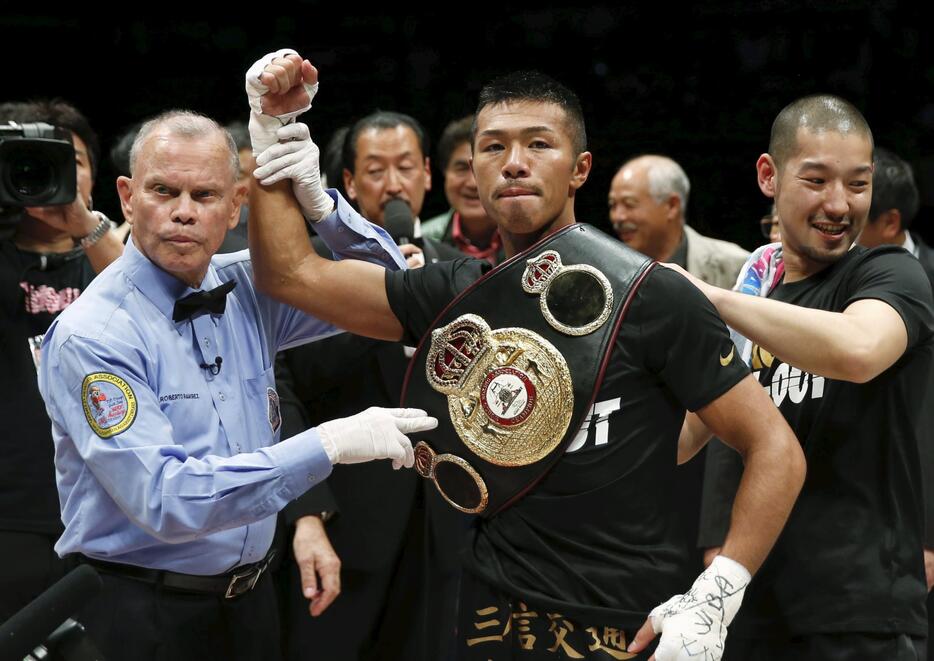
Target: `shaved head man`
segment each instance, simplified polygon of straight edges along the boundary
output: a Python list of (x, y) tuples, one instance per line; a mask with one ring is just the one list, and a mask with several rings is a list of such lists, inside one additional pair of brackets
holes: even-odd
[[(873, 138), (866, 120), (853, 105), (837, 96), (821, 95), (802, 98), (781, 111), (773, 123), (768, 153), (759, 158), (760, 188), (763, 183), (763, 174), (767, 179), (765, 193), (775, 199), (785, 251), (802, 260), (807, 270), (836, 262), (853, 244), (866, 222), (871, 197)], [(853, 162), (853, 171), (844, 173), (838, 172), (841, 157)], [(827, 191), (839, 179), (839, 190)], [(794, 193), (783, 196), (783, 189)]]
[[(741, 293), (715, 289), (695, 280), (733, 330), (738, 350), (799, 438), (808, 461), (808, 477), (791, 517), (765, 565), (751, 584), (723, 659), (731, 661), (803, 659), (926, 659), (925, 578), (922, 553), (924, 527), (922, 449), (931, 428), (931, 374), (934, 369), (934, 311), (930, 284), (918, 260), (896, 246), (865, 248), (852, 245), (866, 222), (874, 190), (873, 138), (865, 118), (851, 103), (831, 95), (803, 97), (784, 108), (773, 123), (769, 149), (756, 163), (760, 190), (775, 201), (781, 234), (781, 251), (766, 246), (757, 252), (743, 278)], [(728, 470), (710, 449), (707, 485), (726, 485), (740, 470), (739, 460)], [(728, 508), (721, 503), (720, 521), (729, 521)]]
[(800, 99), (785, 107), (774, 120), (771, 130), (768, 154), (777, 167), (782, 168), (790, 158), (800, 153), (802, 145), (800, 139), (804, 133), (817, 136), (835, 134), (841, 137), (860, 136), (866, 139), (871, 148), (873, 144), (873, 138), (869, 125), (861, 113), (850, 103), (840, 97), (829, 95), (812, 95)]

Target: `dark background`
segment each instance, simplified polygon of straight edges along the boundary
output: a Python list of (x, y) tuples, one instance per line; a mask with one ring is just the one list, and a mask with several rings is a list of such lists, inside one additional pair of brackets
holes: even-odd
[[(280, 15), (266, 20), (223, 5), (209, 11), (202, 5), (134, 5), (93, 20), (88, 15), (13, 15), (8, 3), (0, 20), (3, 101), (59, 95), (84, 110), (101, 137), (104, 154), (127, 125), (170, 107), (188, 107), (225, 121), (247, 117), (242, 75), (256, 57), (281, 47), (294, 47), (319, 67), (322, 86), (306, 119), (320, 145), (334, 129), (377, 107), (414, 114), (436, 138), (447, 121), (472, 112), (480, 85), (493, 76), (518, 68), (537, 68), (565, 82), (581, 95), (595, 170), (577, 200), (578, 220), (608, 227), (606, 201), (609, 182), (619, 164), (632, 155), (649, 151), (669, 154), (683, 165), (693, 184), (688, 219), (697, 229), (753, 247), (761, 242), (756, 223), (770, 205), (757, 189), (754, 163), (766, 148), (771, 121), (782, 106), (799, 96), (816, 92), (840, 93), (864, 111), (879, 144), (890, 148), (914, 164), (924, 203), (916, 226), (930, 241), (934, 236), (934, 158), (931, 150), (934, 121), (934, 58), (920, 6), (887, 1), (845, 3), (826, 2), (820, 7), (766, 0), (702, 3), (689, 7), (666, 3), (614, 6), (517, 8), (506, 4), (440, 3), (429, 13), (414, 13), (414, 5), (401, 5), (398, 12), (356, 4), (297, 2), (253, 3), (252, 14), (268, 9)], [(104, 161), (95, 191), (95, 206), (119, 218), (111, 165)], [(445, 210), (440, 172), (421, 216), (426, 217)]]

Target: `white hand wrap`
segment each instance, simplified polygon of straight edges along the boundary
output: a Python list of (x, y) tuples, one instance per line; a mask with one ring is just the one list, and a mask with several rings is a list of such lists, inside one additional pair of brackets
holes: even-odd
[(375, 459), (391, 458), (393, 468), (410, 467), (414, 464), (414, 453), (411, 443), (405, 434), (425, 431), (436, 428), (439, 421), (422, 410), (405, 408), (393, 409), (372, 407), (356, 415), (323, 423), (316, 428), (322, 444), (332, 464), (342, 463), (346, 464), (366, 462)]
[(297, 117), (311, 108), (311, 103), (318, 89), (318, 83), (310, 85), (305, 82), (304, 86), (309, 96), (309, 102), (304, 108), (278, 116), (272, 116), (263, 113), (261, 97), (269, 90), (260, 80), (260, 76), (267, 65), (277, 58), (296, 53), (293, 49), (282, 49), (273, 53), (269, 53), (258, 60), (249, 68), (246, 74), (245, 86), (249, 104), (251, 109), (249, 124), (249, 129), (254, 156), (257, 156), (276, 142), (276, 131), (291, 122)]
[(660, 642), (654, 654), (656, 661), (719, 661), (722, 656), (728, 627), (739, 608), (752, 575), (741, 565), (728, 557), (717, 555), (707, 569), (698, 577), (689, 591), (682, 595), (676, 595), (650, 612), (650, 617), (654, 631), (661, 634)]
[(295, 123), (280, 128), (276, 133), (277, 143), (270, 146), (257, 157), (257, 166), (254, 175), (261, 184), (268, 186), (284, 179), (291, 179), (294, 194), (306, 219), (315, 222), (330, 214), (334, 207), (333, 199), (324, 191), (321, 182), (319, 164), (319, 149), (311, 139), (307, 126), (301, 123)]

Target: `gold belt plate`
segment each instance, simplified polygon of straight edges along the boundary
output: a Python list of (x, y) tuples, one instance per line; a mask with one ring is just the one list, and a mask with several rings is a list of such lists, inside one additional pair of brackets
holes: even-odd
[(527, 465), (543, 459), (560, 444), (570, 423), (574, 402), (573, 384), (566, 361), (554, 346), (535, 332), (521, 328), (505, 328), (492, 330), (484, 319), (476, 315), (467, 314), (434, 331), (426, 365), (426, 375), (433, 388), (447, 396), (450, 419), (460, 438), (468, 448), (481, 458), (496, 465), (510, 467)]

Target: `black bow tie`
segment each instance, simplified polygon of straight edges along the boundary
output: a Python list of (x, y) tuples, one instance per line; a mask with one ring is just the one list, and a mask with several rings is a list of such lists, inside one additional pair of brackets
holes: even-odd
[(176, 322), (191, 318), (196, 314), (203, 311), (215, 314), (223, 314), (226, 307), (226, 295), (236, 287), (236, 281), (229, 281), (209, 291), (198, 291), (178, 299), (175, 304), (173, 312), (173, 320)]

